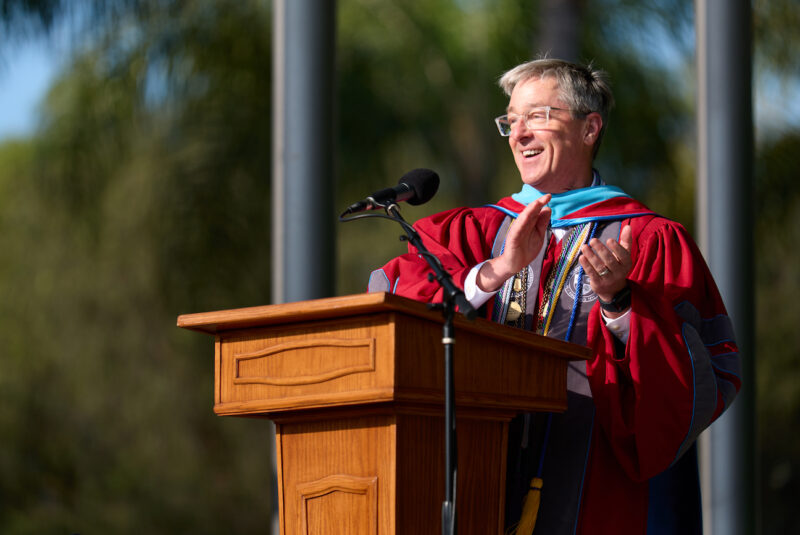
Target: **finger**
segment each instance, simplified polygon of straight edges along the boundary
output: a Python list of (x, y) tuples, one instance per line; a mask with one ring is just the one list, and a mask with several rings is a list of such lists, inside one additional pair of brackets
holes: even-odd
[(532, 202), (527, 205), (517, 218), (517, 225), (524, 226), (535, 223), (544, 207), (550, 199), (550, 195), (547, 194)]
[(630, 225), (625, 225), (621, 231), (619, 243), (626, 251), (630, 252), (632, 244), (632, 230)]
[(545, 194), (535, 201), (535, 202), (539, 203), (543, 206), (547, 204), (548, 204), (552, 197), (551, 194), (547, 193), (548, 194)]
[[(596, 276), (597, 276), (606, 269), (608, 269), (606, 264), (599, 255), (597, 255), (594, 249), (587, 244), (584, 244), (581, 249), (582, 255), (578, 258), (587, 273), (590, 277)], [(599, 280), (596, 277), (595, 280)]]
[(543, 235), (547, 228), (550, 222), (551, 216), (551, 209), (545, 205), (540, 212), (536, 222), (536, 231)]
[(632, 245), (632, 230), (630, 225), (625, 225), (621, 231), (619, 241), (611, 239), (607, 239), (607, 246), (619, 260), (622, 264), (627, 266), (631, 264), (631, 257), (630, 253)]
[(586, 256), (580, 256), (579, 261), (588, 279), (589, 284), (594, 292), (599, 295), (607, 286), (612, 277), (610, 270), (605, 266), (597, 266), (591, 262)]
[(629, 266), (631, 263), (631, 257), (628, 249), (627, 249), (619, 242), (610, 238), (607, 242), (607, 246), (608, 250), (612, 253), (616, 261), (620, 264), (624, 266)]
[(540, 197), (527, 205), (526, 210), (536, 211), (540, 211), (544, 206), (548, 204), (551, 198), (551, 194), (545, 194)]
[(529, 228), (528, 232), (526, 235), (529, 245), (536, 252), (538, 252), (545, 238), (550, 220), (551, 209), (545, 206), (539, 213), (537, 217), (528, 228)]
[(582, 254), (578, 259), (579, 262), (583, 268), (585, 273), (591, 278), (598, 274), (596, 270), (586, 255)]
[(509, 235), (509, 239), (513, 241), (526, 239), (541, 240), (545, 234), (548, 225), (550, 220), (551, 212), (550, 208), (546, 206), (546, 202), (550, 200), (550, 195), (548, 194), (528, 205), (518, 217), (511, 229)]
[(581, 253), (580, 260), (585, 260), (591, 265), (593, 265), (593, 261), (596, 261), (597, 256), (593, 248), (589, 244), (585, 244), (581, 246)]
[(631, 249), (631, 225), (625, 225), (620, 233), (619, 237), (619, 241), (612, 238), (606, 239), (606, 244), (608, 248), (615, 252), (621, 248), (629, 253)]
[[(613, 268), (615, 265), (620, 263), (620, 261), (610, 249), (597, 238), (594, 238), (588, 243), (595, 257), (599, 258), (599, 262), (609, 268)], [(597, 270), (602, 271), (601, 265), (595, 260), (594, 265), (599, 269)]]

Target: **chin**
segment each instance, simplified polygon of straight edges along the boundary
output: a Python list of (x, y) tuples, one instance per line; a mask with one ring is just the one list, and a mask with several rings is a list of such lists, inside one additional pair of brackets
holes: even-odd
[(522, 182), (537, 189), (539, 189), (545, 186), (547, 182), (546, 178), (538, 176), (532, 177), (523, 177)]

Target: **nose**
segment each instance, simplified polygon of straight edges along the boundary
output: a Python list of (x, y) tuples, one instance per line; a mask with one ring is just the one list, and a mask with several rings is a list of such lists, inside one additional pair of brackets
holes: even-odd
[(526, 121), (521, 118), (515, 122), (511, 128), (510, 137), (517, 139), (530, 135), (531, 131), (526, 124)]

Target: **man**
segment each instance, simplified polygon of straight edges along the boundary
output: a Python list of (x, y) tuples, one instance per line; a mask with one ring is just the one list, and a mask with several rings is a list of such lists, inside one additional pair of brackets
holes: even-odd
[[(592, 167), (614, 99), (602, 71), (550, 58), (523, 63), (504, 74), (499, 83), (510, 99), (506, 114), (495, 119), (500, 133), (507, 138), (523, 183), (519, 192), (490, 206), (454, 209), (422, 219), (415, 225), (432, 254), (436, 254), (475, 307), (486, 305), (486, 315), (493, 320), (591, 347), (592, 359), (568, 368), (568, 409), (564, 414), (523, 416), (511, 425), (506, 521), (510, 526), (520, 518), (523, 497), (533, 476), (544, 480), (535, 534), (685, 534), (702, 532), (695, 438), (730, 405), (740, 386), (738, 356), (730, 322), (715, 284), (695, 244), (681, 225), (659, 216), (615, 187), (607, 185)], [(441, 301), (441, 289), (427, 279), (428, 266), (412, 249), (371, 274), (369, 291), (390, 291), (422, 301)]]

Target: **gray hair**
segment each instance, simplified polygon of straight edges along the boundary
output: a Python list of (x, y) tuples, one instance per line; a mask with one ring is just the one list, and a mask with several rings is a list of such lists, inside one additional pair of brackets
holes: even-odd
[(584, 116), (595, 111), (600, 114), (603, 124), (598, 138), (593, 147), (593, 157), (597, 154), (608, 120), (608, 115), (615, 102), (608, 81), (608, 76), (606, 72), (596, 69), (590, 64), (585, 66), (558, 59), (545, 58), (522, 63), (503, 74), (499, 80), (499, 85), (509, 98), (516, 85), (534, 78), (553, 78), (557, 83), (561, 98), (573, 112), (573, 116)]

